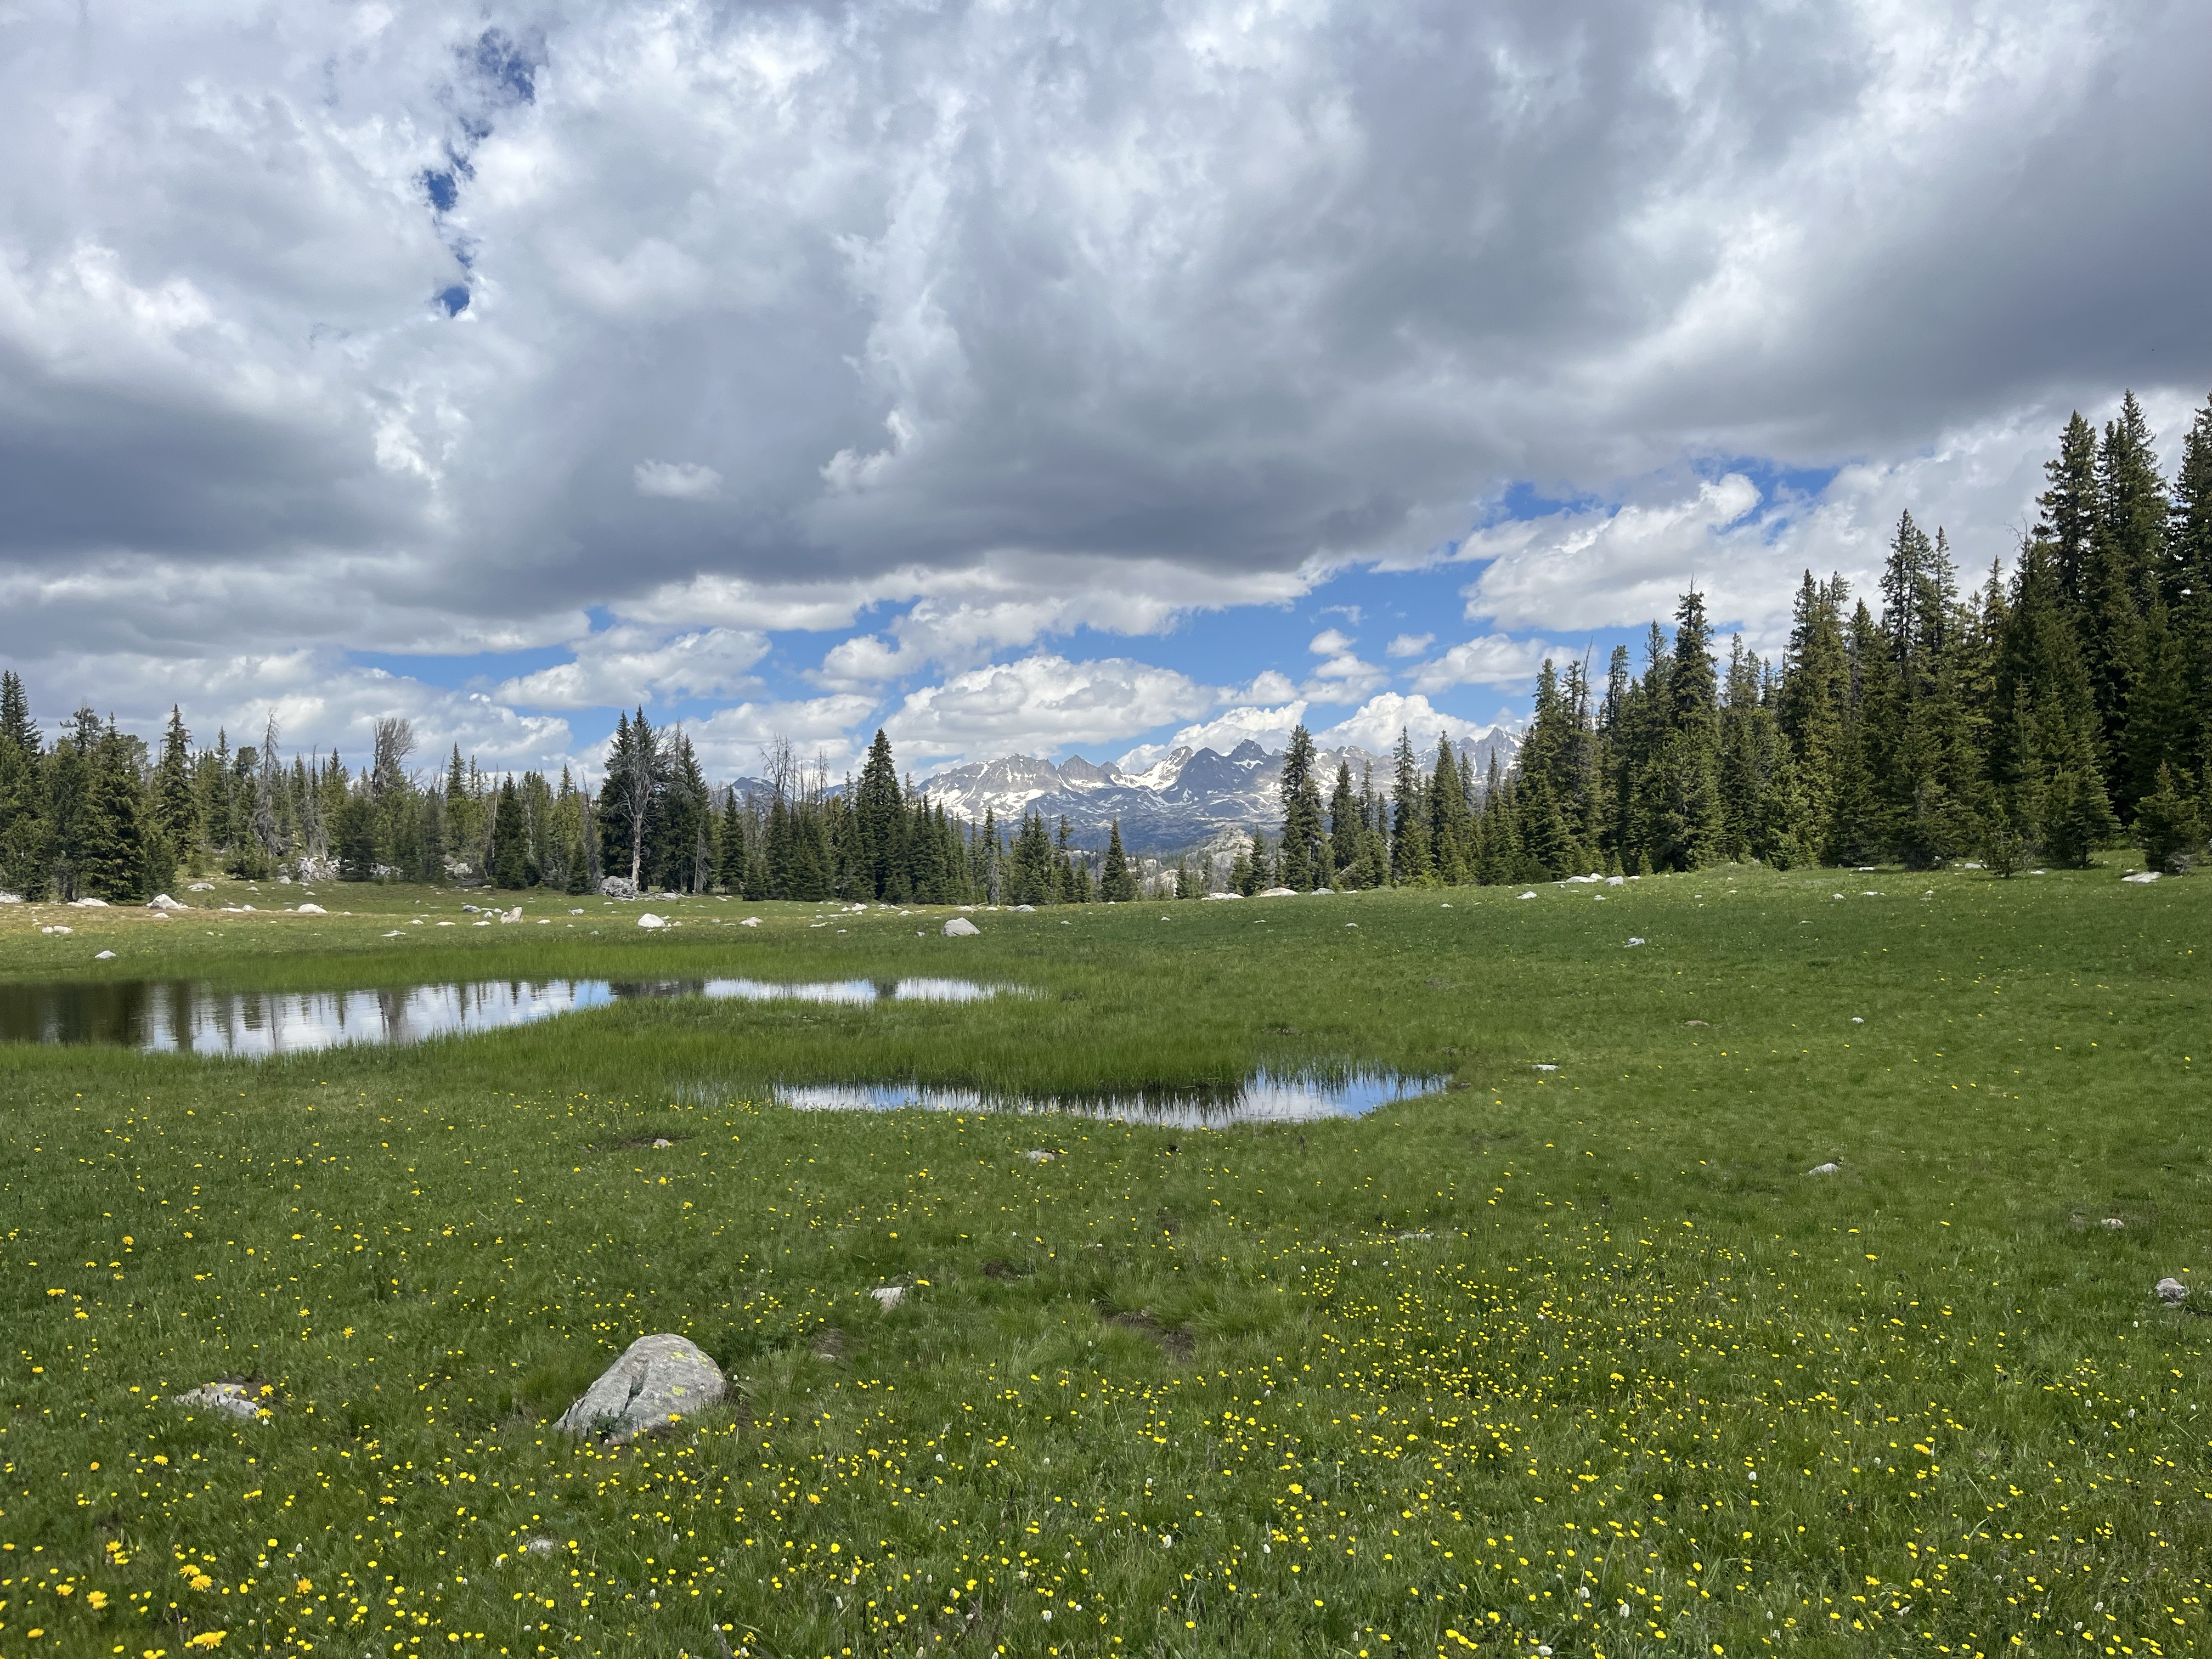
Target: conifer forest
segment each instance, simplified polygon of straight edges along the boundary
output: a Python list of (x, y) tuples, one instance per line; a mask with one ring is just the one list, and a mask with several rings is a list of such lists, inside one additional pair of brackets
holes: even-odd
[[(1226, 881), (1236, 890), (1516, 883), (1595, 871), (1629, 875), (1755, 860), (1777, 868), (1977, 860), (2002, 875), (2032, 862), (2081, 868), (2098, 848), (2133, 842), (2154, 870), (2179, 871), (2205, 849), (2212, 720), (2212, 402), (2195, 415), (2173, 477), (2162, 477), (2144, 416), (2131, 394), (2100, 433), (2077, 413), (2061, 434), (2035, 522), (2009, 568), (1956, 569), (1944, 530), (1899, 519), (1875, 593), (1804, 573), (1779, 660), (1716, 641), (1701, 593), (1684, 593), (1668, 629), (1654, 620), (1639, 662), (1621, 647), (1606, 665), (1546, 662), (1517, 762), (1507, 773), (1471, 776), (1443, 742), (1428, 757), (1402, 732), (1386, 775), (1316, 775), (1313, 738), (1300, 726), (1283, 764), (1281, 825), (1237, 854)], [(0, 889), (25, 897), (147, 899), (186, 872), (483, 884), (502, 889), (721, 891), (746, 897), (1044, 904), (1200, 896), (1214, 878), (1210, 860), (1141, 872), (1113, 831), (1105, 848), (1073, 846), (1066, 823), (960, 821), (902, 776), (880, 731), (856, 779), (773, 745), (759, 787), (711, 783), (682, 727), (623, 716), (595, 791), (562, 773), (494, 775), (456, 750), (424, 769), (405, 720), (379, 720), (368, 757), (285, 754), (279, 728), (198, 742), (177, 709), (156, 747), (82, 706), (47, 737), (12, 671), (0, 677)]]

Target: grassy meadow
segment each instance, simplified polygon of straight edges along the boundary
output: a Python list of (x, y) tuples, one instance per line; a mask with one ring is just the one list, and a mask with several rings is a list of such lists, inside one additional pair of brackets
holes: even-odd
[[(476, 928), (459, 892), (321, 885), (325, 917), (274, 914), (301, 890), (221, 883), (187, 915), (11, 906), (0, 912), (0, 981), (173, 976), (259, 989), (404, 985), (422, 979), (969, 976), (1035, 992), (975, 1006), (639, 1001), (491, 1035), (252, 1062), (23, 1045), (0, 1050), (0, 1656), (875, 1656), (2179, 1654), (2206, 1647), (2212, 1567), (2212, 1215), (2206, 1208), (2212, 877), (2124, 885), (2111, 868), (2022, 877), (1728, 869), (1631, 883), (977, 914), (981, 938), (943, 939), (943, 912), (521, 896), (525, 922)], [(1250, 1068), (1384, 1065), (1448, 1083), (1358, 1121), (1188, 1131), (1059, 1115), (796, 1113), (766, 1103), (766, 1079), (911, 1079), (1021, 1092), (1232, 1081)], [(731, 1376), (731, 1402), (627, 1449), (574, 1445), (551, 1421), (631, 1340), (664, 1329), (699, 1341)], [(171, 1403), (217, 1377), (268, 1390), (254, 1425)], [(2180, 1308), (2152, 1294), (2166, 1274), (2198, 1287)]]

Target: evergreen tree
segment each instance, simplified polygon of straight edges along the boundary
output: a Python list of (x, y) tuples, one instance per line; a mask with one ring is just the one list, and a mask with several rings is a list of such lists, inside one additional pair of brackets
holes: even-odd
[(1433, 870), (1423, 781), (1408, 730), (1402, 728), (1394, 756), (1395, 778), (1390, 843), (1390, 879), (1397, 884), (1410, 884), (1430, 878)]
[(349, 791), (334, 816), (339, 880), (348, 882), (367, 882), (374, 878), (377, 862), (375, 805), (364, 789)]
[(1328, 867), (1326, 884), (1334, 888), (1346, 888), (1357, 879), (1352, 872), (1359, 860), (1366, 824), (1353, 787), (1348, 762), (1340, 761), (1329, 805), (1329, 836), (1325, 857)]
[(726, 791), (721, 813), (716, 875), (718, 884), (732, 896), (751, 897), (745, 886), (750, 858), (747, 829), (747, 815), (738, 791), (733, 787)]
[(1693, 591), (1683, 595), (1677, 610), (1677, 629), (1668, 680), (1668, 718), (1656, 776), (1649, 848), (1655, 867), (1693, 871), (1717, 860), (1722, 854), (1724, 823), (1718, 769), (1718, 714), (1717, 682), (1703, 596)]
[(2042, 514), (2034, 534), (2051, 549), (2055, 580), (2067, 606), (2078, 611), (2084, 605), (2098, 517), (2097, 442), (2094, 427), (2077, 410), (2073, 412), (2062, 435), (2059, 455), (2045, 465), (2048, 488), (2038, 500)]
[(2147, 869), (2167, 874), (2185, 874), (2205, 853), (2206, 830), (2194, 802), (2182, 791), (2171, 766), (2160, 766), (2151, 790), (2145, 795), (2136, 823), (2136, 838), (2143, 850)]
[(494, 815), (491, 854), (488, 872), (495, 887), (516, 890), (530, 885), (528, 833), (523, 804), (511, 774), (503, 780), (498, 792)]
[(651, 727), (640, 708), (633, 716), (618, 716), (617, 730), (608, 756), (606, 775), (599, 792), (598, 817), (605, 866), (626, 872), (626, 878), (642, 886), (647, 874), (647, 841), (666, 783), (666, 763), (660, 738)]
[(1285, 814), (1281, 838), (1280, 884), (1302, 891), (1328, 884), (1328, 857), (1322, 801), (1315, 773), (1315, 744), (1303, 721), (1292, 731), (1280, 776), (1280, 793)]
[(13, 671), (0, 672), (0, 889), (30, 900), (42, 897), (46, 884), (46, 815), (41, 787), (42, 739), (31, 714), (22, 681)]
[(173, 705), (156, 776), (154, 817), (155, 825), (178, 854), (191, 853), (199, 841), (198, 803), (193, 787), (191, 762), (191, 737), (181, 719), (180, 708)]
[(1112, 822), (1101, 884), (1100, 897), (1107, 902), (1133, 902), (1138, 896), (1137, 882), (1126, 858), (1116, 818)]
[(1007, 862), (1004, 902), (1012, 906), (1052, 903), (1055, 896), (1052, 842), (1041, 814), (1031, 812), (1024, 817)]
[(858, 872), (864, 887), (854, 896), (896, 902), (910, 896), (904, 841), (908, 827), (906, 806), (891, 746), (880, 727), (875, 733), (854, 796)]
[(143, 887), (147, 871), (140, 781), (132, 765), (130, 747), (112, 720), (89, 743), (81, 730), (78, 740), (88, 754), (83, 808), (74, 836), (77, 848), (76, 886), (82, 893), (114, 902), (137, 902), (151, 896)]

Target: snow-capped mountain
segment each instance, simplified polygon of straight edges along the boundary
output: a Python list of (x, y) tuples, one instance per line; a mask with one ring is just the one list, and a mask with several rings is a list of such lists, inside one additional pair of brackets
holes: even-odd
[[(1279, 830), (1282, 815), (1280, 776), (1284, 757), (1248, 739), (1225, 755), (1212, 749), (1177, 749), (1141, 770), (1124, 773), (1117, 765), (1072, 757), (1058, 765), (1029, 756), (1014, 756), (948, 769), (923, 782), (924, 793), (955, 817), (980, 821), (988, 810), (1010, 831), (1028, 811), (1042, 811), (1053, 824), (1065, 816), (1081, 845), (1103, 845), (1109, 823), (1118, 819), (1125, 847), (1132, 853), (1174, 853), (1198, 846), (1226, 830)], [(1512, 765), (1519, 739), (1503, 727), (1494, 726), (1454, 744), (1456, 760), (1474, 769), (1479, 789), (1494, 756), (1502, 769)], [(1326, 802), (1340, 764), (1349, 764), (1356, 787), (1367, 767), (1374, 768), (1377, 790), (1388, 791), (1389, 762), (1355, 747), (1317, 753), (1316, 772)], [(1423, 753), (1424, 768), (1433, 763), (1433, 750)]]

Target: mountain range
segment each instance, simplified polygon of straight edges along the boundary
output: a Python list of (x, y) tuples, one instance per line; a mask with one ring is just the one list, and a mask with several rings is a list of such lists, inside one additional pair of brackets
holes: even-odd
[[(922, 793), (955, 817), (980, 821), (988, 810), (1009, 832), (1026, 812), (1041, 811), (1051, 825), (1066, 817), (1079, 846), (1103, 846), (1110, 824), (1118, 820), (1125, 848), (1133, 854), (1177, 854), (1257, 829), (1279, 831), (1283, 816), (1280, 779), (1285, 756), (1248, 738), (1224, 755), (1211, 748), (1178, 748), (1144, 769), (1126, 773), (1117, 765), (1072, 757), (1057, 764), (1023, 754), (961, 765), (935, 774), (921, 784)], [(1473, 766), (1480, 790), (1494, 756), (1502, 769), (1512, 765), (1520, 740), (1503, 726), (1492, 726), (1453, 744), (1458, 763)], [(1316, 774), (1326, 803), (1340, 764), (1349, 764), (1356, 787), (1365, 768), (1373, 767), (1377, 789), (1388, 793), (1389, 760), (1349, 746), (1316, 753)], [(1423, 752), (1424, 768), (1433, 764), (1433, 750)]]

